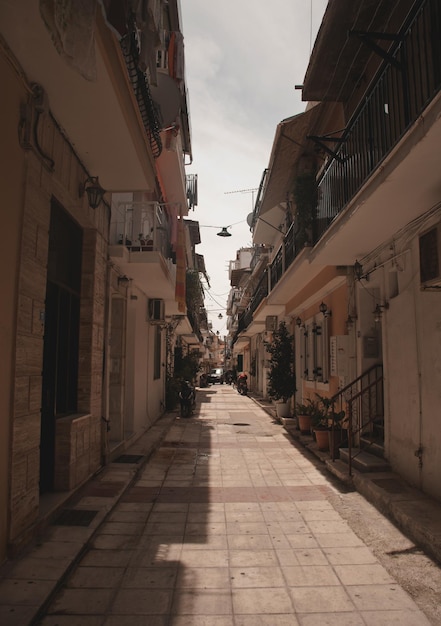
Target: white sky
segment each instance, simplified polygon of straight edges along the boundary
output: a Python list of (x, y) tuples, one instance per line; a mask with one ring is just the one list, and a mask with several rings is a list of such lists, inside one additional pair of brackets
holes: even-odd
[[(252, 238), (245, 218), (253, 209), (254, 193), (226, 193), (232, 191), (258, 188), (264, 170), (268, 164), (276, 127), (281, 120), (304, 111), (306, 104), (301, 99), (301, 92), (293, 88), (303, 82), (312, 46), (328, 0), (217, 0), (181, 0), (187, 84), (192, 135), (193, 164), (186, 169), (187, 174), (198, 173), (198, 207), (187, 218), (200, 221), (202, 242), (196, 251), (204, 256), (211, 287), (205, 301), (209, 319), (213, 324), (213, 330), (227, 334), (225, 309), (230, 285), (228, 275), (229, 261), (236, 258), (236, 251), (251, 244)], [(230, 238), (217, 237), (220, 227), (232, 225)], [(220, 312), (224, 319), (217, 319)]]

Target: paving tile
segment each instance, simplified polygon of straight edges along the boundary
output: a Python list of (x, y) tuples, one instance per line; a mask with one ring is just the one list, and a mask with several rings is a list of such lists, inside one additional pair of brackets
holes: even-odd
[[(192, 615), (183, 615), (177, 616), (177, 615), (173, 617), (173, 626), (236, 626), (238, 622), (232, 616), (222, 615), (208, 615), (204, 616)], [(144, 623), (142, 626), (146, 626)], [(137, 626), (136, 624), (132, 626)]]
[(277, 587), (285, 587), (285, 582), (282, 571), (279, 567), (261, 566), (256, 566), (254, 567), (248, 567), (230, 568), (230, 574), (231, 584), (232, 588), (251, 588), (260, 587), (264, 588)]
[(125, 511), (115, 510), (108, 518), (109, 522), (130, 523), (144, 523), (149, 517), (149, 511)]
[(230, 567), (243, 567), (264, 566), (269, 567), (278, 565), (277, 554), (272, 550), (230, 550), (229, 555)]
[(227, 522), (226, 531), (228, 535), (250, 535), (248, 534), (257, 535), (267, 535), (269, 530), (267, 524), (264, 522), (236, 521), (234, 522)]
[(322, 548), (337, 547), (355, 547), (359, 546), (361, 547), (364, 545), (361, 539), (359, 539), (357, 535), (348, 529), (348, 532), (342, 533), (333, 533), (315, 534), (314, 536), (317, 542)]
[(178, 566), (153, 567), (132, 567), (128, 568), (121, 583), (121, 588), (136, 589), (156, 589), (172, 589), (176, 582)]
[(177, 578), (176, 585), (176, 589), (185, 589), (189, 588), (194, 589), (208, 589), (212, 588), (219, 589), (229, 589), (230, 583), (230, 575), (228, 567), (195, 567), (189, 568), (180, 566)]
[(291, 597), (292, 597), (296, 613), (318, 613), (351, 612), (355, 612), (355, 607), (350, 598), (343, 588), (338, 586), (324, 587), (319, 586), (312, 590), (311, 587), (294, 587), (290, 589)]
[(202, 566), (209, 567), (228, 567), (228, 550), (208, 550), (206, 553), (200, 550), (186, 549), (181, 551), (180, 563), (187, 567), (198, 567)]
[(183, 545), (183, 549), (198, 549), (206, 551), (215, 550), (225, 549), (228, 547), (227, 540), (227, 535), (224, 534), (220, 535), (212, 535), (210, 534), (206, 536), (188, 535), (184, 536)]
[(383, 584), (394, 583), (394, 580), (380, 564), (371, 564), (343, 565), (334, 565), (334, 570), (344, 585), (360, 585)]
[(1, 578), (25, 579), (29, 581), (34, 580), (47, 580), (58, 581), (72, 561), (69, 557), (51, 558), (36, 558), (32, 556), (28, 556), (19, 560), (13, 564), (12, 568), (4, 572)]
[(332, 567), (327, 565), (310, 565), (304, 566), (301, 565), (297, 566), (291, 566), (283, 567), (283, 573), (289, 587), (315, 587), (335, 585), (339, 585), (340, 582)]
[[(146, 617), (142, 615), (137, 616), (131, 615), (126, 616), (122, 615), (118, 615), (116, 616), (110, 616), (105, 619), (105, 621), (100, 623), (100, 626), (169, 626), (168, 616), (160, 616), (148, 615), (148, 622), (146, 622)], [(64, 626), (61, 622), (59, 626)], [(78, 624), (77, 626), (82, 626), (82, 624)]]
[(11, 579), (0, 580), (0, 605), (11, 605), (38, 606), (42, 598), (46, 597), (50, 593), (54, 586), (54, 581), (44, 580), (16, 579)]
[(271, 538), (267, 535), (227, 535), (228, 544), (229, 550), (268, 550), (272, 548), (272, 543)]
[(36, 612), (39, 606), (12, 605), (8, 604), (0, 604), (0, 624), (7, 626), (23, 626), (30, 623)]
[(345, 587), (348, 593), (357, 609), (361, 611), (404, 610), (403, 609), (414, 610), (416, 607), (410, 597), (396, 584), (373, 585), (365, 585), (351, 586)]
[(340, 612), (334, 612), (330, 613), (317, 613), (302, 615), (298, 615), (299, 622), (301, 626), (365, 626), (365, 622), (359, 613), (351, 612), (342, 613)]
[(102, 525), (99, 530), (99, 535), (140, 535), (144, 528), (144, 523), (126, 522), (118, 522), (115, 521), (111, 522), (107, 522)]
[(428, 626), (432, 623), (420, 612), (400, 610), (387, 610), (383, 611), (360, 612), (363, 618), (366, 626)]
[(54, 600), (48, 610), (48, 614), (94, 615), (105, 615), (114, 593), (111, 589), (63, 589)]
[(101, 588), (114, 588), (119, 584), (122, 578), (124, 571), (123, 567), (86, 566), (85, 566), (79, 565), (69, 579), (66, 587), (73, 588), (98, 589)]
[(40, 622), (38, 622), (39, 626), (102, 626), (103, 622), (103, 616), (70, 615), (51, 615), (46, 617)]
[(232, 593), (234, 611), (235, 615), (246, 614), (256, 615), (271, 614), (293, 614), (293, 608), (289, 592), (284, 588), (258, 588), (254, 589), (234, 589)]
[(122, 589), (117, 594), (111, 609), (111, 614), (116, 615), (167, 615), (170, 610), (172, 594), (172, 590), (164, 590), (156, 589), (152, 590), (146, 589)]
[(361, 565), (362, 564), (376, 563), (377, 561), (375, 557), (369, 549), (363, 546), (364, 547), (335, 547), (337, 548), (327, 547), (323, 548), (323, 551), (330, 563), (334, 565), (355, 564)]
[(130, 559), (133, 555), (133, 552), (125, 550), (97, 550), (93, 549), (88, 551), (81, 561), (81, 566), (108, 567), (126, 567)]
[(240, 615), (235, 617), (235, 626), (298, 626), (299, 622), (294, 615), (278, 614), (273, 614), (269, 615)]
[(173, 598), (172, 610), (172, 614), (208, 616), (209, 615), (232, 615), (232, 609), (231, 594), (229, 590), (222, 589), (208, 590), (198, 588), (196, 589), (177, 590)]

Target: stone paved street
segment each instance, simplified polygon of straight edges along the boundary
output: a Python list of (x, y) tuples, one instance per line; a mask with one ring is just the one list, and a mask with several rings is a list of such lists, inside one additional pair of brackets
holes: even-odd
[(249, 398), (240, 396), (229, 386), (215, 386), (198, 391), (198, 406), (193, 419), (175, 419), (163, 442), (109, 516), (92, 537), (89, 547), (39, 622), (42, 626), (266, 626), (382, 625), (419, 626), (430, 624), (407, 593), (395, 582), (328, 500), (341, 488), (266, 412)]

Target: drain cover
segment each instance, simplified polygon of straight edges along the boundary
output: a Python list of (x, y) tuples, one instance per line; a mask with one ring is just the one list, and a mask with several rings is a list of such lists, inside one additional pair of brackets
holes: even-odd
[(138, 463), (143, 457), (143, 455), (135, 455), (125, 454), (127, 455), (122, 455), (113, 461), (115, 463)]
[(234, 426), (250, 426), (250, 424), (248, 423), (233, 423)]
[(61, 514), (53, 521), (53, 525), (72, 526), (80, 526), (87, 527), (93, 519), (98, 512), (99, 511), (76, 509), (66, 509), (61, 512)]

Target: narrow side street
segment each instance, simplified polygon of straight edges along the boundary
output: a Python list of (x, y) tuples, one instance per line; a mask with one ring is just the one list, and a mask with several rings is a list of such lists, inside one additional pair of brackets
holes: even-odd
[[(240, 396), (231, 386), (217, 385), (197, 392), (198, 400), (194, 418), (174, 420), (162, 444), (92, 538), (89, 547), (46, 610), (46, 614), (38, 623), (44, 626), (254, 626), (258, 624), (270, 626), (358, 625), (377, 626), (395, 624), (414, 626), (440, 623), (433, 614), (429, 620), (382, 564), (380, 554), (398, 545), (415, 556), (413, 546), (361, 497), (335, 482), (315, 459), (291, 440), (285, 430), (250, 398)], [(76, 508), (91, 509), (91, 497), (79, 502)], [(433, 565), (433, 573), (439, 576), (439, 568)], [(382, 536), (386, 545), (380, 546)]]

